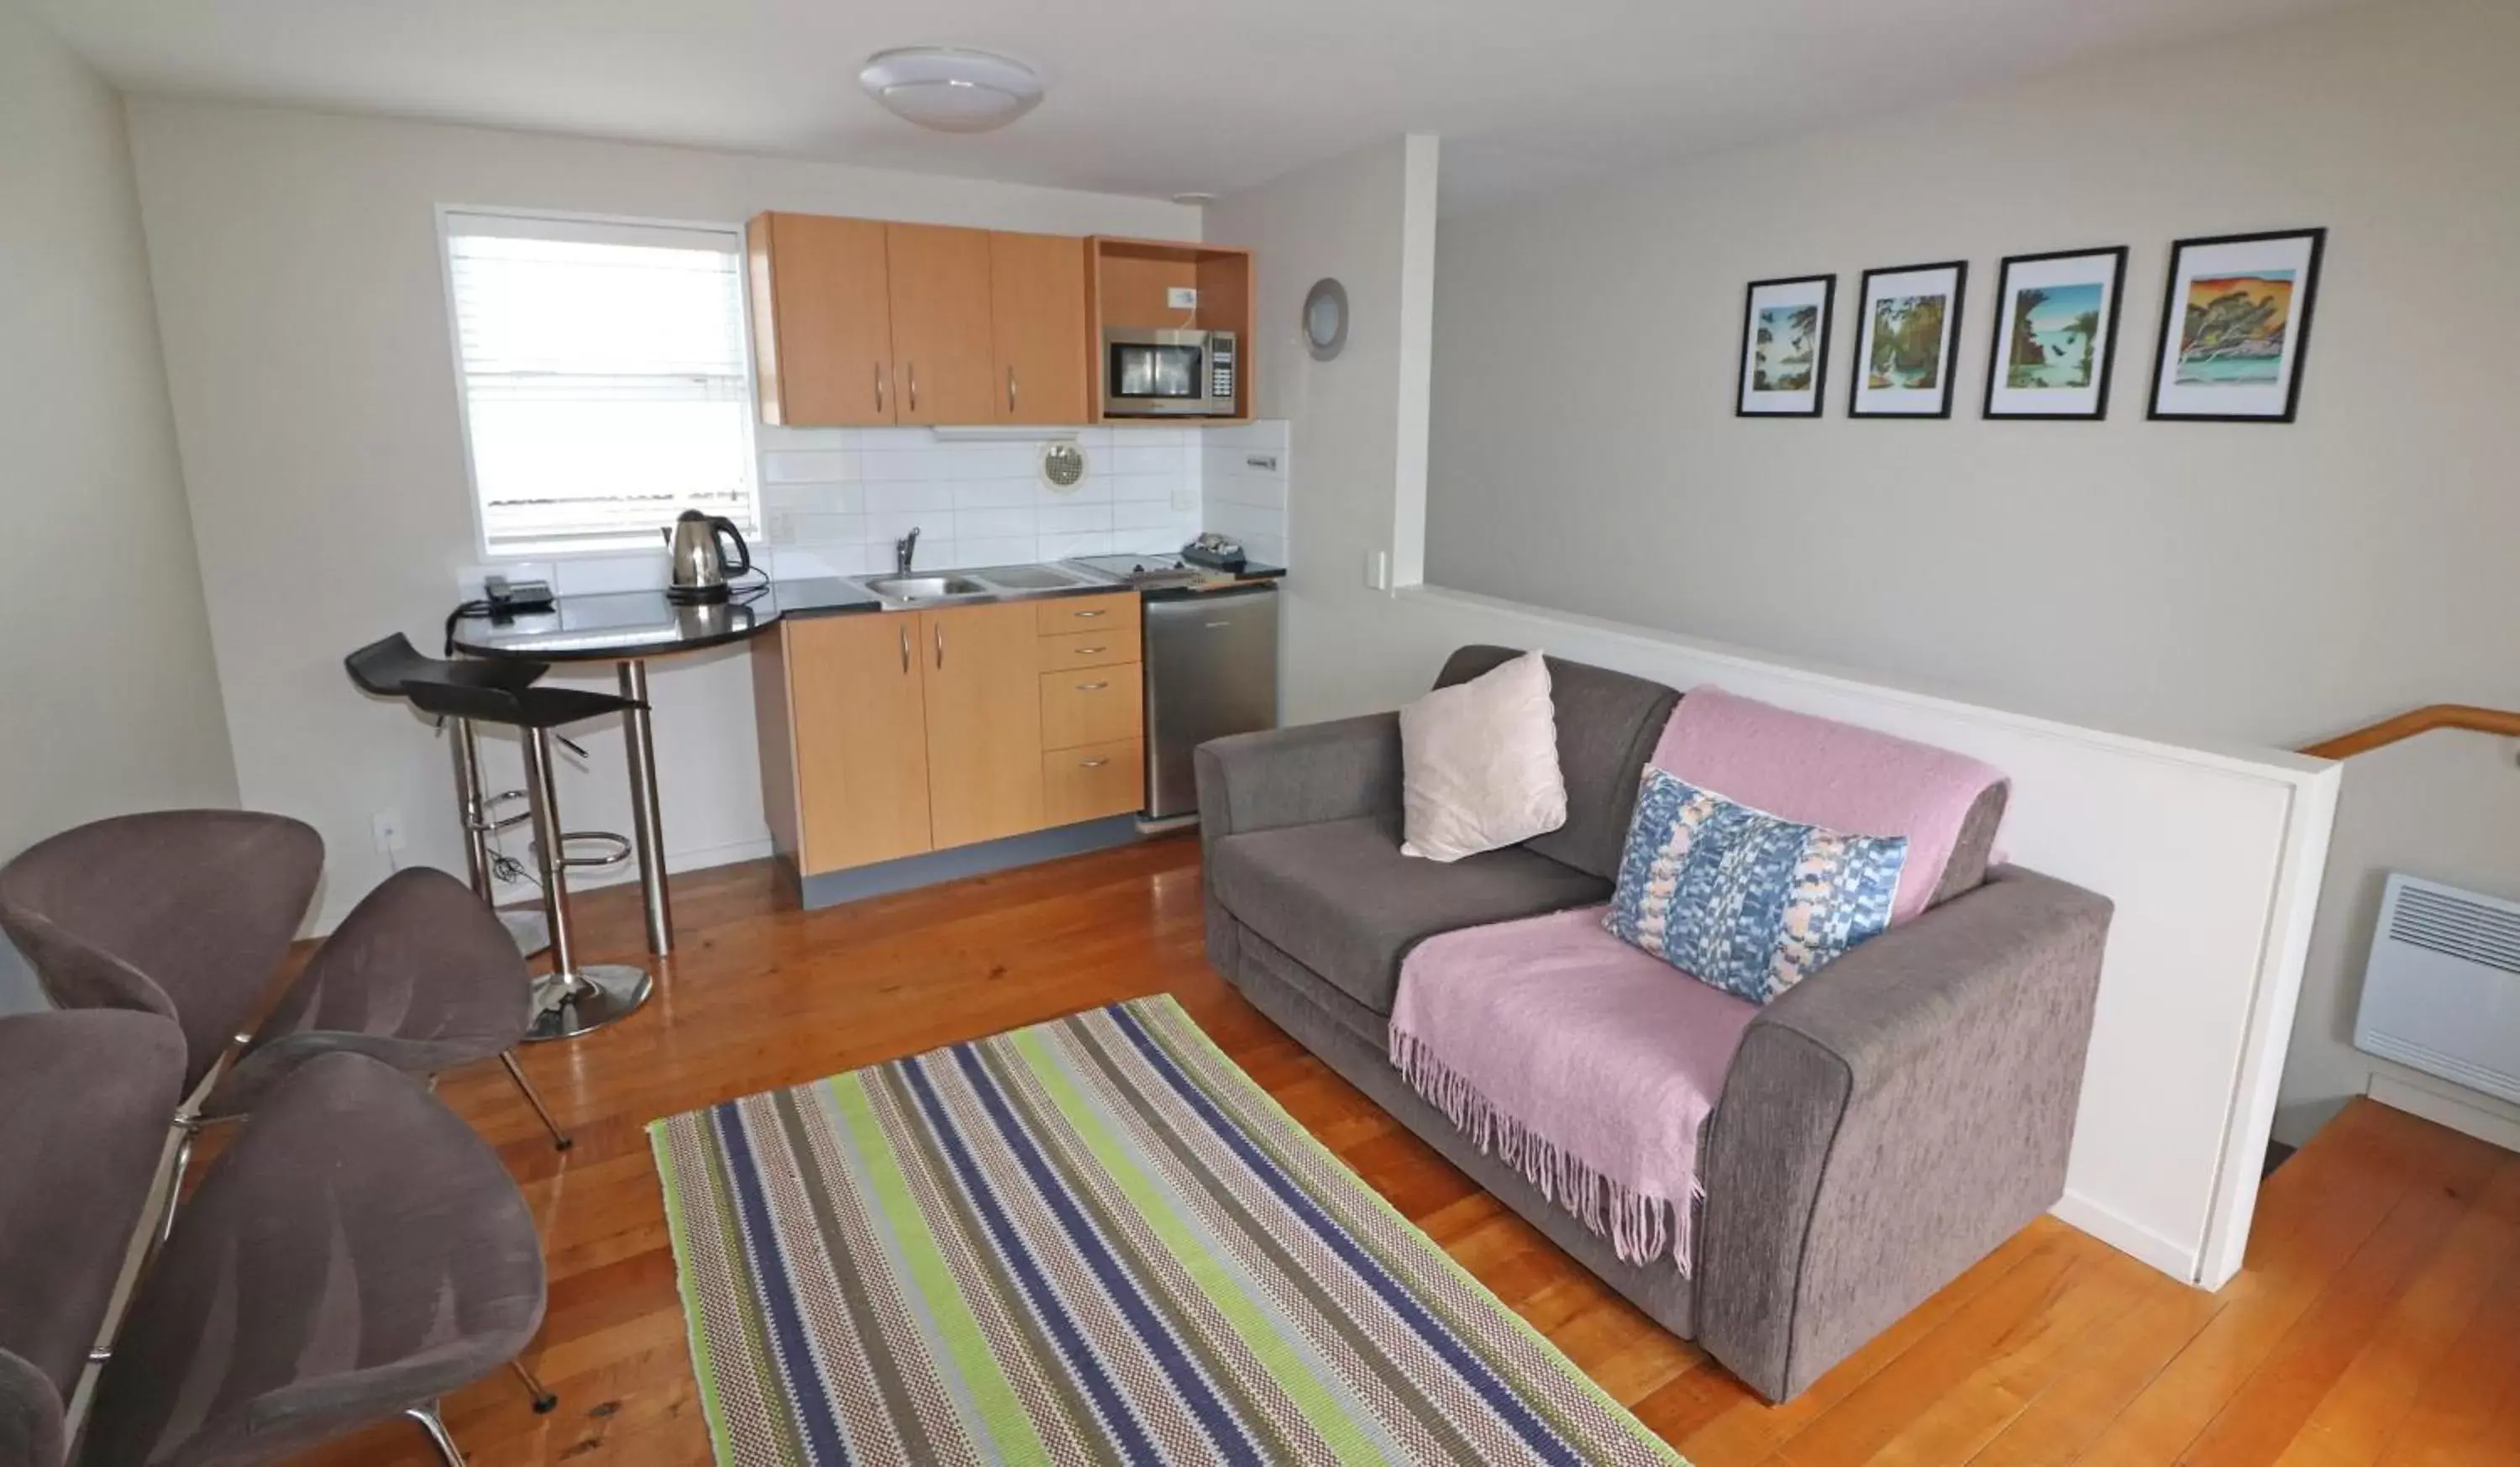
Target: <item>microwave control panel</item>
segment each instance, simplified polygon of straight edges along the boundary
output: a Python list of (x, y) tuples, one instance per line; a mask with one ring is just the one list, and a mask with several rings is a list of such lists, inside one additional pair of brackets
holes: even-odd
[(1211, 338), (1210, 348), (1211, 383), (1209, 396), (1231, 405), (1236, 397), (1237, 343), (1233, 334), (1219, 333)]

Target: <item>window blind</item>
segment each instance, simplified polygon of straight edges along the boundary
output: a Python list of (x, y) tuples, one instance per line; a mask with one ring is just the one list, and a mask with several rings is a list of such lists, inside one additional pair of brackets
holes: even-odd
[(739, 237), (729, 233), (449, 213), (447, 247), (464, 404), (485, 549), (492, 554), (538, 554), (659, 545), (658, 531), (686, 508), (729, 517), (750, 534), (758, 524)]

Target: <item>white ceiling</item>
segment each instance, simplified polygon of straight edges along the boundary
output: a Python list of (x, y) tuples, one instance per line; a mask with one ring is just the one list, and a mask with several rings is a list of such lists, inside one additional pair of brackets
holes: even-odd
[[(33, 0), (67, 40), (119, 86), (858, 162), (871, 165), (1144, 195), (1231, 191), (1399, 130), (1445, 134), (1447, 207), (1481, 203), (1593, 171), (1629, 167), (1912, 106), (2097, 55), (2176, 42), (2335, 4), (2335, 0)], [(854, 83), (860, 61), (878, 48), (930, 42), (998, 49), (1043, 69), (1052, 86), (1039, 111), (999, 134), (926, 134), (882, 113)]]

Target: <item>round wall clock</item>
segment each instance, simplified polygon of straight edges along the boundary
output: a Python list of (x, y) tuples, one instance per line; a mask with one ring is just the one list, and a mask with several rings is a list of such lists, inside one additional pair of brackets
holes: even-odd
[(1306, 297), (1302, 310), (1302, 329), (1311, 354), (1315, 359), (1326, 361), (1335, 358), (1343, 349), (1348, 335), (1349, 303), (1343, 285), (1334, 278), (1325, 278), (1315, 283)]

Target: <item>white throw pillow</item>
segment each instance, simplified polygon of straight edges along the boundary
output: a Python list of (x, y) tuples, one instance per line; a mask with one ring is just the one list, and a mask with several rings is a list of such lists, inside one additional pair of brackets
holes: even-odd
[(1562, 827), (1567, 817), (1567, 796), (1558, 758), (1551, 679), (1543, 654), (1533, 650), (1466, 683), (1435, 690), (1400, 711), (1404, 763), (1405, 854), (1444, 862), (1516, 844)]

